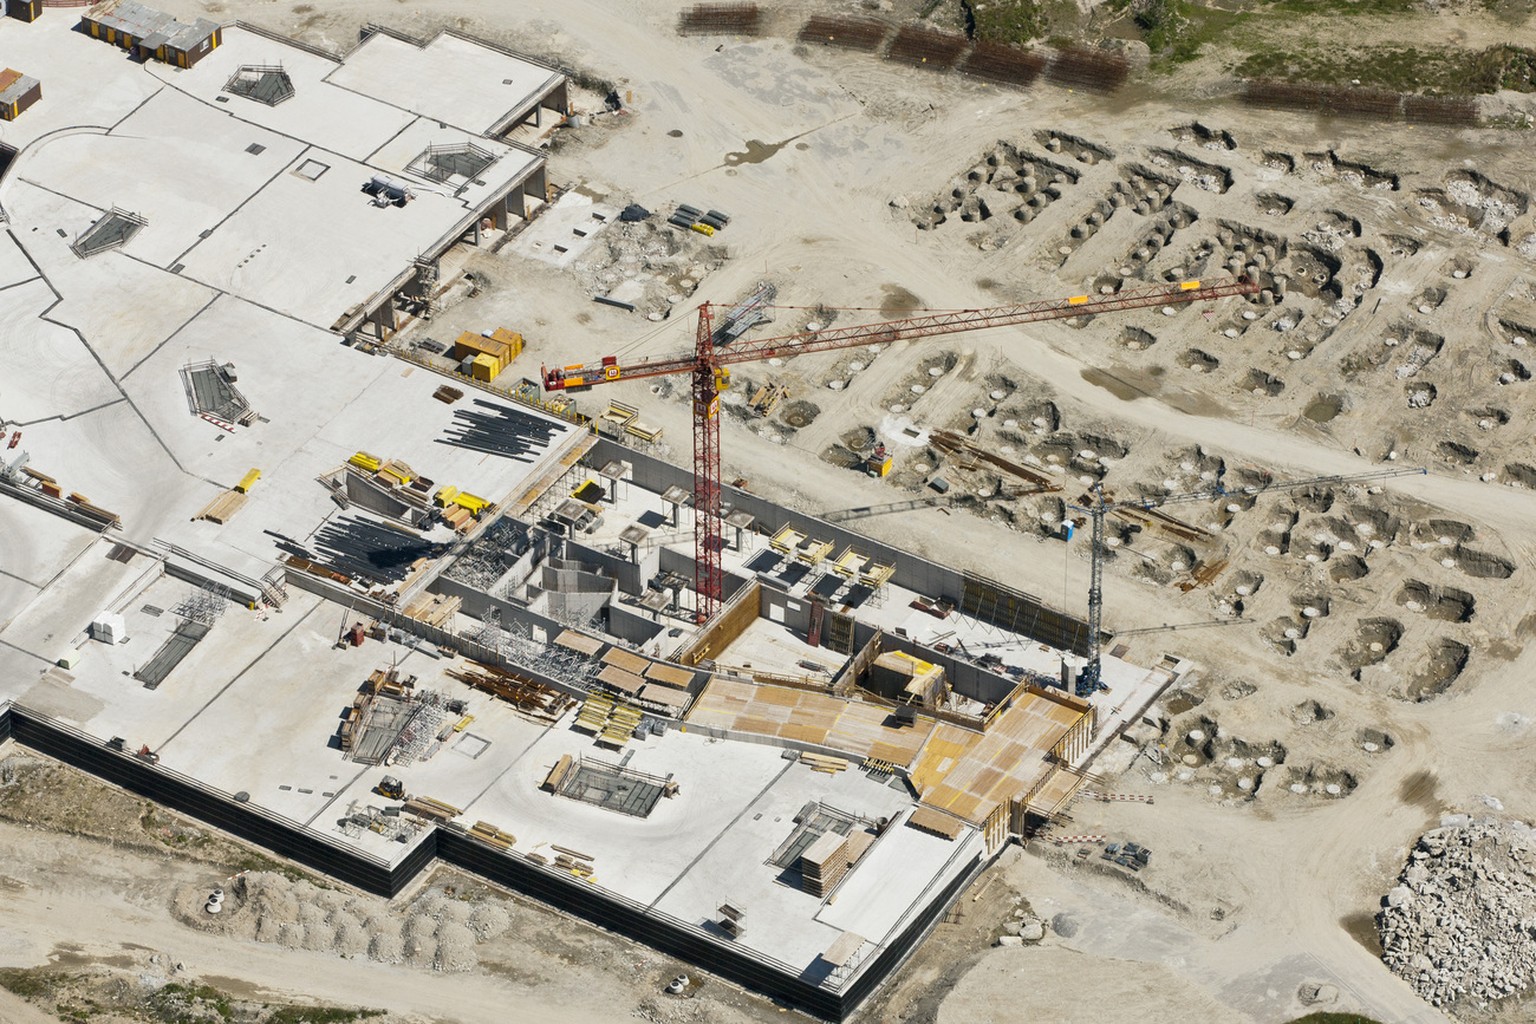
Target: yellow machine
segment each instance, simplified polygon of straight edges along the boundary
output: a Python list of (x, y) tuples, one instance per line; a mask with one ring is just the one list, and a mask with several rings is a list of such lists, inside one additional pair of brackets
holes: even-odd
[(704, 223), (699, 222), (691, 225), (691, 230), (707, 236), (714, 236), (716, 228)]

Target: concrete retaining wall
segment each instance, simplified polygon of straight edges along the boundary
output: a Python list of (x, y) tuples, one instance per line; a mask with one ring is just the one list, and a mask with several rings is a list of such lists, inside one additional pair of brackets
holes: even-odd
[[(832, 541), (837, 551), (849, 545), (879, 563), (895, 566), (894, 583), (930, 598), (947, 598), (960, 607), (966, 595), (967, 573), (936, 563), (803, 512), (787, 508), (758, 495), (721, 484), (722, 502), (755, 515), (759, 529), (770, 534), (786, 524), (812, 537)], [(1050, 608), (1038, 599), (971, 573), (970, 578), (1012, 598), (1007, 625), (1052, 646), (1086, 655), (1087, 623)], [(673, 485), (692, 489), (692, 472), (601, 436), (584, 460), (591, 466), (600, 466), (619, 458), (633, 465), (633, 483), (658, 493)]]
[(796, 1009), (832, 1022), (846, 1019), (913, 950), (954, 899), (985, 865), (984, 861), (937, 892), (890, 946), (884, 947), (845, 990), (813, 982), (803, 970), (743, 948), (697, 923), (683, 921), (481, 842), (457, 828), (437, 826), (427, 829), (418, 845), (393, 869), (384, 861), (332, 842), (321, 834), (135, 756), (109, 749), (103, 741), (22, 707), (10, 704), (0, 707), (0, 742), (7, 738), (361, 890), (390, 898), (400, 893), (437, 859), (690, 963)]

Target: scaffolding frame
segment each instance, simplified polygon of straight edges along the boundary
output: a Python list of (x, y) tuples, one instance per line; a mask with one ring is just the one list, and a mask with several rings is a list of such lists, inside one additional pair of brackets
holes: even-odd
[(295, 95), (295, 89), (291, 78), (281, 64), (273, 65), (241, 65), (225, 83), (222, 91), (254, 100), (273, 108)]
[(146, 218), (138, 214), (113, 206), (80, 234), (70, 246), (72, 252), (82, 260), (125, 245), (148, 223)]

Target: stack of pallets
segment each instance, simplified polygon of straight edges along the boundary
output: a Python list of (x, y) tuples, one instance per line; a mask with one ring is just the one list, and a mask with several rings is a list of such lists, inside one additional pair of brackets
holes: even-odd
[(599, 734), (606, 728), (609, 717), (615, 705), (614, 699), (606, 694), (594, 691), (588, 695), (577, 715), (575, 727), (584, 731)]
[(643, 716), (640, 710), (626, 704), (619, 703), (614, 706), (607, 723), (599, 738), (599, 742), (614, 746), (623, 746), (631, 739)]
[(847, 838), (834, 832), (827, 832), (810, 845), (801, 856), (801, 870), (804, 890), (814, 896), (824, 897), (832, 891), (848, 870)]

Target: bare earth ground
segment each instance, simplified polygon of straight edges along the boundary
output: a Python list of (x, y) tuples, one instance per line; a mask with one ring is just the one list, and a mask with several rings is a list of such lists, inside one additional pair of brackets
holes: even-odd
[[(733, 223), (717, 239), (675, 238), (651, 255), (610, 229), (564, 270), (529, 258), (538, 225), (498, 254), (472, 257), (483, 291), (404, 334), (404, 341), (508, 324), (529, 337), (528, 366), (686, 350), (696, 301), (732, 301), (764, 278), (801, 311), (764, 330), (794, 330), (829, 307), (973, 307), (1240, 268), (1259, 257), (1290, 286), (1275, 305), (1229, 304), (902, 344), (878, 353), (829, 353), (742, 372), (789, 386), (792, 401), (771, 419), (732, 409), (724, 440), (727, 473), (786, 503), (817, 512), (915, 497), (934, 471), (950, 477), (963, 504), (858, 521), (868, 533), (1001, 578), (1081, 614), (1088, 583), (1085, 553), (1046, 536), (1091, 480), (1124, 494), (1197, 490), (1221, 467), (1243, 481), (1361, 472), (1387, 464), (1429, 466), (1431, 476), (1169, 510), (1213, 536), (1191, 545), (1112, 522), (1122, 552), (1109, 564), (1107, 625), (1120, 630), (1221, 621), (1225, 626), (1124, 635), (1128, 659), (1147, 665), (1172, 652), (1201, 663), (1157, 719), (1096, 765), (1105, 791), (1155, 796), (1155, 804), (1077, 801), (1059, 832), (1135, 840), (1155, 850), (1140, 876), (1039, 842), (1001, 865), (866, 1014), (872, 1020), (1106, 1019), (1132, 1005), (1142, 1020), (1285, 1021), (1304, 1012), (1302, 986), (1332, 985), (1331, 1009), (1359, 1009), (1389, 1022), (1443, 1020), (1376, 959), (1372, 918), (1416, 837), (1450, 810), (1532, 817), (1530, 600), (1536, 518), (1527, 424), (1536, 408), (1529, 344), (1536, 344), (1535, 231), (1524, 134), (1494, 130), (1444, 131), (1291, 118), (1193, 98), (1167, 79), (1108, 100), (1046, 86), (1015, 93), (793, 42), (810, 5), (775, 8), (769, 35), (754, 42), (676, 37), (674, 4), (432, 2), (220, 5), (171, 0), (165, 9), (246, 18), (338, 47), (368, 18), (422, 34), (448, 23), (569, 63), (629, 95), (630, 112), (556, 135), (551, 178), (611, 205), (692, 203), (730, 211)], [(210, 869), (4, 826), (20, 885), (0, 962), (36, 966), (71, 942), (100, 957), (136, 942), (182, 959), (190, 973), (331, 1002), (451, 1019), (485, 1020), (517, 999), (535, 1018), (574, 1022), (635, 1012), (747, 1020), (778, 1011), (708, 985), (690, 1005), (653, 1003), (673, 964), (529, 909), (518, 919), (560, 952), (479, 953), (481, 969), (453, 976), (202, 934), (176, 922), (168, 909), (181, 883), (207, 884)], [(973, 425), (977, 444), (1061, 474), (1059, 495), (1008, 497), (1019, 481), (940, 463), (924, 432)], [(594, 413), (609, 396), (634, 403), (665, 432), (662, 455), (686, 460), (688, 420), (681, 388), (630, 382), (581, 400)], [(988, 177), (1026, 167), (1062, 194), (1025, 220), (1005, 213)], [(896, 472), (882, 483), (837, 467), (834, 450), (874, 431), (898, 449)], [(1040, 947), (988, 950), (1016, 894), (1052, 925)], [(660, 323), (591, 303), (591, 296), (628, 276), (643, 286), (642, 311), (681, 310)], [(1417, 21), (1424, 33), (1496, 38), (1482, 19)], [(1080, 235), (1120, 182), (1133, 201)], [(61, 876), (56, 850), (79, 860)]]

